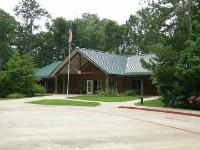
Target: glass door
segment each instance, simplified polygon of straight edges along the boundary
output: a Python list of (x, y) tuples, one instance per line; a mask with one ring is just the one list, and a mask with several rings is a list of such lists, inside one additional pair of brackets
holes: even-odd
[(87, 94), (93, 94), (93, 80), (87, 80)]

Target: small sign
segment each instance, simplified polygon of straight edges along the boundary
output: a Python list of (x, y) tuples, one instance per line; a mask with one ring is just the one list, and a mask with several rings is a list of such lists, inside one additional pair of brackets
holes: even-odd
[(81, 74), (81, 71), (77, 71), (77, 74)]

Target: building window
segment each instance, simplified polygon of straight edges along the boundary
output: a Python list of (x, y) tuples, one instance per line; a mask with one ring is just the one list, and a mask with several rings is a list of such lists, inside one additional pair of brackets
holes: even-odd
[(141, 80), (132, 80), (131, 84), (131, 88), (134, 90), (141, 90)]
[(102, 80), (97, 80), (97, 90), (102, 90)]
[(109, 83), (109, 90), (117, 90), (117, 82), (114, 80), (110, 80)]
[(80, 80), (80, 94), (85, 94), (87, 91), (87, 81), (85, 80)]

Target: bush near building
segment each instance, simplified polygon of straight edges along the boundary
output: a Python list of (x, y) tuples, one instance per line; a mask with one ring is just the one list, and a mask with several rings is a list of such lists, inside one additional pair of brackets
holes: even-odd
[(16, 93), (21, 94), (25, 96), (33, 96), (37, 94), (43, 94), (46, 92), (45, 91), (41, 86), (37, 85), (37, 79), (35, 76), (35, 65), (31, 56), (31, 55), (28, 54), (22, 55), (17, 52), (15, 52), (11, 57), (6, 65), (6, 66), (5, 70), (0, 72), (0, 97), (7, 97), (8, 95)]

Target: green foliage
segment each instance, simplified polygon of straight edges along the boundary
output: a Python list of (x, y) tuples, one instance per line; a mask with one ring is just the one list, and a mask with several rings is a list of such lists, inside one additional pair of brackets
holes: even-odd
[(108, 92), (103, 90), (97, 90), (96, 93), (96, 95), (101, 96), (110, 96), (117, 97), (115, 96), (119, 97), (121, 95), (117, 92), (119, 91), (113, 90), (109, 90)]
[[(164, 16), (154, 5), (153, 9), (152, 6), (148, 6), (150, 7), (144, 8), (142, 9), (137, 12), (136, 15), (131, 15), (126, 23), (128, 30), (128, 35), (127, 33), (128, 38), (127, 39), (128, 50), (135, 54), (146, 53), (152, 52), (151, 51), (152, 49), (148, 48), (154, 44), (163, 43), (166, 37), (163, 33), (164, 32), (160, 32), (161, 28), (163, 28), (164, 22), (167, 19), (165, 14)], [(159, 16), (162, 15), (162, 17)]]
[(35, 50), (32, 54), (34, 61), (37, 65), (37, 67), (42, 67), (46, 65), (50, 64), (55, 61), (57, 60), (55, 56), (59, 55), (56, 51), (54, 45), (54, 40), (53, 33), (49, 32), (41, 32), (36, 34), (35, 34), (33, 42), (33, 47)]
[(158, 49), (156, 52), (156, 57), (155, 59), (150, 61), (150, 63), (143, 62), (144, 67), (148, 68), (148, 69), (153, 71), (153, 83), (158, 87), (160, 94), (164, 97), (163, 101), (166, 105), (170, 105), (185, 104), (188, 97), (200, 92), (200, 50), (199, 52), (200, 47), (199, 42), (200, 44), (200, 33), (199, 35), (200, 28), (200, 24), (198, 21), (194, 21), (193, 24), (193, 31), (190, 35), (188, 41), (186, 41), (187, 47), (183, 50), (180, 52), (176, 52), (172, 50), (168, 50), (168, 48), (163, 47), (163, 49)]
[(39, 26), (40, 27), (36, 22), (42, 18), (43, 17), (50, 18), (50, 16), (48, 12), (43, 8), (42, 9), (36, 0), (21, 0), (18, 5), (16, 5), (14, 9), (15, 13), (16, 16), (21, 19), (21, 32), (19, 32), (20, 39), (21, 40), (22, 47), (18, 47), (18, 49), (20, 49), (22, 53), (33, 52), (33, 43), (34, 36), (33, 31), (38, 30)]
[(120, 95), (118, 91), (116, 90), (109, 90), (106, 94), (105, 96), (111, 96), (116, 97), (120, 97)]
[(119, 94), (122, 96), (136, 96), (136, 95), (135, 91), (131, 90), (127, 91), (126, 91), (122, 93)]
[(179, 62), (177, 66), (177, 76), (179, 79), (188, 90), (188, 93), (195, 92), (200, 92), (200, 22), (196, 21), (194, 21), (193, 24), (193, 33), (190, 34), (190, 37), (188, 41), (187, 42), (188, 45), (186, 49), (185, 50), (181, 52)]
[(12, 46), (14, 45), (15, 37), (15, 31), (17, 27), (17, 23), (15, 19), (7, 13), (1, 9), (0, 10), (0, 69), (1, 71), (4, 65), (5, 65), (9, 58), (11, 54), (13, 49)]
[[(181, 108), (186, 109), (189, 107), (185, 104), (179, 103), (173, 104), (175, 105), (170, 105), (166, 106), (165, 99), (163, 98), (159, 98), (157, 99), (146, 101), (145, 100), (142, 106), (153, 107), (164, 107), (177, 108)], [(139, 102), (134, 105), (141, 106), (141, 103)]]
[(29, 54), (22, 56), (18, 53), (16, 52), (11, 58), (8, 62), (7, 64), (7, 68), (6, 72), (5, 72), (9, 80), (11, 81), (12, 85), (12, 90), (13, 92), (17, 92), (29, 95), (30, 94), (31, 96), (31, 90), (33, 86), (36, 81), (36, 79), (34, 76), (35, 71), (34, 66), (34, 62), (33, 64), (32, 58)]
[(10, 94), (6, 97), (9, 98), (21, 98), (25, 97), (25, 95), (20, 93), (14, 93)]
[(21, 55), (17, 52), (12, 55), (12, 56), (9, 60), (5, 71), (1, 72), (0, 77), (0, 85), (2, 90), (0, 91), (1, 95), (1, 97), (4, 97), (8, 95), (8, 94), (17, 93), (23, 94), (27, 96), (32, 96), (36, 94), (36, 93), (40, 93), (40, 94), (44, 93), (43, 89), (40, 86), (36, 85), (37, 81), (35, 75), (35, 65), (34, 65), (32, 57), (28, 54), (24, 55)]
[(1, 88), (0, 93), (0, 97), (5, 97), (9, 94), (11, 93), (11, 83), (10, 83), (8, 78), (5, 72), (3, 71), (1, 71), (0, 74), (0, 90)]
[(103, 90), (97, 90), (95, 93), (96, 95), (101, 96), (105, 96), (106, 94), (104, 93), (107, 93)]
[[(161, 40), (160, 42), (156, 40), (148, 44), (143, 43), (149, 49), (156, 54), (156, 58), (152, 59), (149, 63), (142, 61), (143, 66), (153, 71), (153, 82), (158, 88), (160, 94), (164, 96), (163, 102), (167, 105), (186, 104), (186, 99), (190, 96), (200, 91), (200, 82), (199, 78), (200, 70), (200, 58), (199, 33), (200, 11), (199, 13), (200, 4), (198, 0), (190, 1), (192, 0), (187, 1), (177, 0), (178, 1), (165, 0), (161, 0), (157, 2), (150, 2), (150, 5), (144, 9), (149, 9), (149, 15), (152, 15), (151, 19), (143, 17), (141, 19), (146, 21), (147, 26), (142, 30), (149, 29), (143, 33), (146, 35), (155, 29), (155, 32)], [(152, 36), (154, 34), (148, 34)]]
[(117, 52), (119, 51), (119, 47), (123, 44), (123, 38), (124, 34), (123, 30), (127, 31), (123, 27), (118, 25), (117, 23), (113, 21), (109, 21), (105, 26), (104, 33), (105, 31), (105, 46), (104, 50), (105, 49), (108, 51), (113, 51)]
[(34, 84), (33, 89), (33, 95), (44, 95), (46, 92), (44, 88), (40, 85), (36, 84)]
[[(145, 101), (144, 102), (142, 105), (142, 106), (155, 107), (166, 107), (164, 101), (163, 103), (163, 98), (159, 98), (157, 99)], [(141, 102), (139, 102), (134, 105), (141, 106)]]
[(135, 96), (104, 96), (92, 95), (88, 95), (86, 96), (82, 96), (70, 97), (71, 99), (84, 100), (95, 101), (110, 102), (121, 102), (135, 100), (139, 98), (137, 96), (133, 97)]
[(68, 21), (61, 17), (59, 17), (53, 20), (53, 24), (50, 27), (50, 31), (52, 32), (52, 36), (53, 40), (52, 38), (54, 53), (55, 58), (56, 56), (56, 60), (63, 60), (67, 55), (68, 48), (67, 44), (68, 45), (67, 41), (68, 41), (67, 33), (70, 25), (71, 23), (72, 22)]
[(75, 47), (81, 47), (94, 49), (103, 50), (104, 48), (105, 42), (105, 38), (104, 29), (106, 22), (105, 20), (101, 20), (96, 14), (92, 14), (84, 13), (83, 15), (82, 13), (82, 18), (75, 19), (73, 22), (73, 27), (72, 25), (74, 35), (73, 45)]
[(114, 90), (110, 90), (107, 92), (103, 90), (97, 90), (95, 94), (98, 96), (106, 96), (115, 97), (119, 97), (123, 96), (121, 97), (126, 96), (136, 96), (135, 90), (134, 92), (133, 90), (122, 92), (124, 93), (119, 93), (118, 91)]
[(43, 100), (33, 101), (29, 103), (35, 104), (46, 105), (54, 105), (69, 106), (89, 106), (94, 107), (100, 105), (100, 103), (96, 102), (91, 102), (75, 101), (70, 100), (56, 99), (45, 99)]

